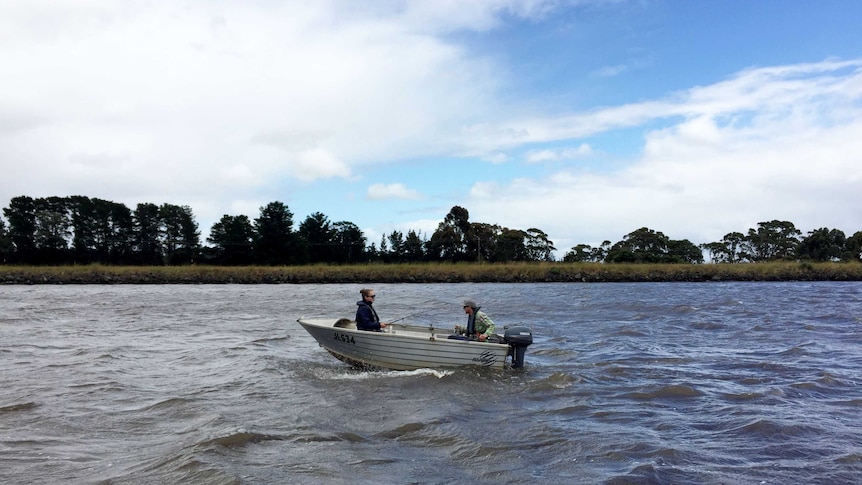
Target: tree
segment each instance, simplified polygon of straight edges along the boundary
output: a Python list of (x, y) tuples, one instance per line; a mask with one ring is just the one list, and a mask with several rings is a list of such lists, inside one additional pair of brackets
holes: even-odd
[(335, 262), (346, 263), (351, 263), (364, 260), (365, 256), (364, 248), (366, 243), (366, 239), (359, 228), (354, 223), (347, 221), (340, 221), (332, 224), (333, 232), (333, 257)]
[(528, 260), (527, 250), (524, 241), (527, 234), (523, 231), (504, 228), (497, 239), (495, 249), (493, 256), (494, 261), (508, 262), (509, 261), (524, 261)]
[(381, 236), (380, 245), (378, 256), (381, 261), (386, 262), (390, 262), (391, 254), (389, 249), (389, 245), (388, 245), (386, 236)]
[(134, 235), (134, 248), (135, 258), (138, 264), (147, 265), (163, 265), (160, 231), (161, 222), (159, 214), (159, 207), (151, 203), (139, 203), (133, 213)]
[(306, 256), (306, 261), (313, 263), (328, 262), (332, 260), (332, 251), (334, 231), (328, 217), (319, 212), (311, 213), (300, 225), (298, 232), (304, 248), (304, 252)]
[(56, 197), (34, 199), (35, 221), (34, 243), (38, 254), (36, 262), (40, 264), (59, 264), (64, 262), (71, 237), (72, 237), (71, 222), (64, 198)]
[(670, 240), (667, 246), (668, 250), (663, 262), (670, 263), (681, 263), (698, 264), (703, 263), (704, 259), (702, 250), (696, 245), (691, 242), (687, 239), (681, 240)]
[(71, 215), (71, 220), (73, 231), (72, 245), (71, 243), (73, 261), (82, 264), (87, 264), (98, 260), (97, 248), (95, 231), (97, 224), (98, 217), (96, 211), (95, 205), (89, 197), (81, 196), (71, 196), (68, 203)]
[(13, 262), (33, 264), (35, 262), (36, 254), (35, 234), (36, 230), (36, 206), (33, 198), (25, 196), (13, 197), (8, 207), (2, 210), (9, 224), (8, 235), (13, 247)]
[(283, 202), (271, 202), (265, 206), (260, 208), (260, 215), (254, 222), (256, 236), (254, 242), (254, 250), (258, 263), (272, 265), (281, 265), (295, 263), (299, 258), (297, 251), (298, 247), (297, 236), (293, 230), (293, 214)]
[(723, 260), (718, 262), (733, 263), (740, 263), (749, 259), (749, 254), (745, 252), (746, 244), (745, 234), (738, 232), (732, 232), (725, 234), (721, 241), (724, 246), (724, 251), (722, 255)]
[(624, 262), (631, 263), (655, 263), (662, 262), (667, 254), (670, 239), (662, 233), (645, 227), (639, 229), (628, 234), (620, 241), (613, 245), (607, 254), (606, 261), (618, 263)]
[(563, 257), (563, 262), (587, 262), (593, 260), (593, 249), (590, 245), (584, 244), (578, 244), (570, 249)]
[(391, 234), (387, 237), (389, 248), (390, 261), (402, 262), (404, 258), (404, 254), (405, 250), (404, 245), (404, 235), (399, 231), (393, 230)]
[(0, 220), (0, 264), (5, 264), (11, 259), (13, 247), (12, 241), (8, 234), (6, 223), (1, 217)]
[(593, 248), (591, 253), (592, 257), (591, 260), (595, 262), (600, 262), (605, 260), (609, 251), (612, 246), (612, 241), (606, 240), (597, 248)]
[(725, 255), (725, 247), (723, 243), (719, 242), (712, 242), (710, 243), (705, 243), (700, 245), (701, 249), (708, 252), (710, 261), (714, 263), (724, 263), (728, 262)]
[(807, 236), (800, 241), (797, 247), (797, 256), (801, 259), (820, 261), (835, 261), (840, 260), (845, 249), (847, 239), (843, 231), (836, 229), (830, 229), (823, 227), (810, 232)]
[(525, 234), (525, 247), (527, 255), (527, 259), (533, 261), (554, 261), (553, 253), (556, 249), (553, 244), (549, 239), (546, 233), (536, 228), (529, 228)]
[(381, 259), (381, 256), (376, 246), (376, 243), (372, 243), (365, 248), (365, 252), (366, 258), (371, 261), (377, 261)]
[[(484, 223), (471, 223), (470, 235), (471, 250), (470, 259), (478, 262), (487, 261), (494, 261), (494, 256), (496, 249), (498, 238), (502, 231), (501, 226)], [(474, 245), (475, 249), (471, 249)]]
[(212, 227), (207, 241), (215, 246), (218, 262), (227, 265), (241, 265), (250, 264), (253, 260), (252, 242), (254, 235), (254, 229), (248, 217), (244, 215), (234, 216), (224, 215), (219, 222), (215, 223)]
[(454, 206), (439, 225), (437, 229), (432, 235), (427, 245), (427, 252), (430, 258), (438, 260), (461, 261), (469, 259), (468, 252), (468, 246), (470, 227), (468, 211), (460, 206)]
[(135, 244), (135, 232), (132, 212), (123, 204), (96, 198), (91, 199), (84, 196), (71, 196), (65, 200), (70, 214), (73, 234), (71, 244), (73, 261), (79, 263), (98, 262), (108, 264), (128, 264), (134, 262), (132, 249)]
[(767, 222), (760, 222), (757, 229), (749, 229), (746, 241), (746, 253), (752, 261), (769, 261), (794, 258), (801, 233), (791, 222), (774, 220)]
[(613, 245), (608, 252), (605, 261), (620, 263), (703, 263), (703, 253), (699, 248), (688, 240), (672, 240), (662, 233), (643, 227), (624, 236), (623, 240)]
[[(98, 199), (93, 199), (104, 223), (100, 226), (99, 235), (102, 245), (107, 256), (105, 261), (116, 264), (123, 263), (127, 264), (133, 262), (134, 258), (133, 247), (135, 239), (135, 233), (134, 218), (131, 210), (124, 204)], [(192, 219), (191, 224), (197, 225)]]
[(845, 241), (845, 249), (842, 255), (842, 261), (858, 261), (862, 260), (862, 231), (857, 231)]
[(192, 263), (198, 256), (200, 249), (200, 234), (190, 206), (180, 206), (169, 204), (163, 204), (158, 211), (161, 220), (163, 257), (166, 264), (171, 265)]
[(406, 261), (411, 262), (416, 262), (420, 261), (424, 258), (425, 254), (423, 250), (423, 241), (414, 230), (409, 230), (404, 242), (404, 256)]

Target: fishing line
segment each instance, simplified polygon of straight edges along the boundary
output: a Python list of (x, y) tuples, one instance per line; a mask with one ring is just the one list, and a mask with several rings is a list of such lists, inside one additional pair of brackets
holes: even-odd
[[(433, 307), (419, 312), (409, 314), (394, 320), (386, 323), (388, 324), (392, 324), (409, 318), (428, 313), (437, 309), (437, 307)], [(429, 304), (435, 302), (440, 301), (435, 299), (429, 299), (419, 304), (422, 305)], [(400, 324), (403, 325), (405, 324)]]

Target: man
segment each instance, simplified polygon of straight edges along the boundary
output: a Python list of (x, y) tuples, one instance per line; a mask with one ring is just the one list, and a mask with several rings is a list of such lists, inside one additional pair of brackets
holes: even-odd
[(495, 333), (495, 324), (480, 308), (474, 300), (469, 299), (464, 301), (463, 307), (465, 312), (468, 316), (467, 331), (467, 335), (470, 337), (478, 336), (478, 341), (484, 341)]
[(369, 331), (380, 331), (387, 326), (385, 323), (381, 323), (377, 314), (372, 305), (375, 301), (376, 295), (375, 291), (371, 289), (364, 289), (360, 290), (362, 300), (357, 302), (356, 323), (357, 329)]

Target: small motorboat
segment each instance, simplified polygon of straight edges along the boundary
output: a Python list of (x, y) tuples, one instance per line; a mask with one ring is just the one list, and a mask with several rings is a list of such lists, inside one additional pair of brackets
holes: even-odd
[(482, 342), (454, 334), (453, 330), (430, 326), (390, 323), (381, 331), (363, 331), (356, 328), (355, 322), (348, 319), (299, 318), (298, 322), (323, 348), (342, 361), (364, 369), (413, 370), (423, 368), (461, 367), (473, 365), (500, 369), (523, 367), (526, 347), (532, 344), (532, 330), (522, 325), (504, 328), (504, 335)]

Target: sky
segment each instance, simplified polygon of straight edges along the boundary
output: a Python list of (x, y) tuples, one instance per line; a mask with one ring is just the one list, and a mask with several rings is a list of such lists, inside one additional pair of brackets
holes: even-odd
[(13, 198), (81, 195), (123, 203), (133, 209), (140, 203), (189, 205), (205, 238), (222, 215), (258, 217), (262, 206), (280, 200), (294, 213), (295, 228), (311, 213), (322, 212), (333, 222), (352, 221), (378, 246), (383, 235), (413, 230), (427, 239), (454, 205), (468, 209), (470, 221), (546, 232), (561, 256), (575, 245), (615, 242), (642, 226), (701, 245), (773, 220), (791, 221), (804, 234), (822, 227), (839, 229), (852, 236), (862, 225), (862, 2), (783, 0), (441, 0), (317, 1), (0, 0), (0, 208)]

